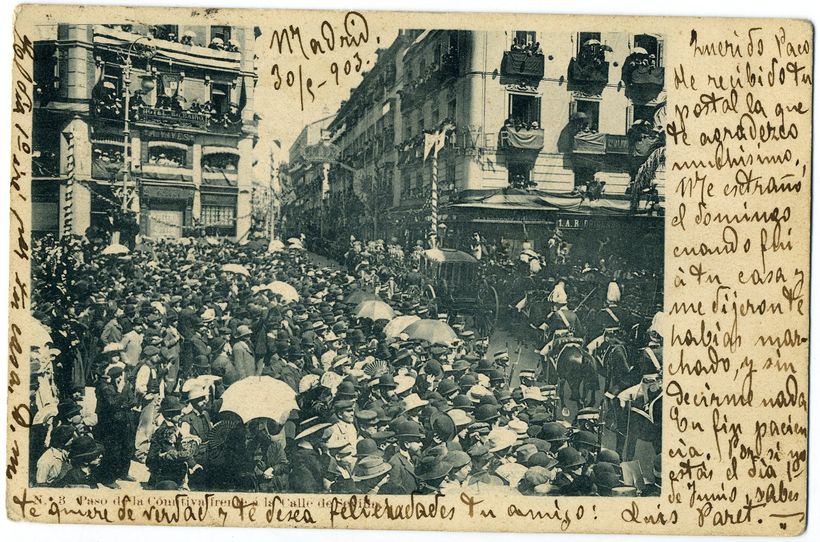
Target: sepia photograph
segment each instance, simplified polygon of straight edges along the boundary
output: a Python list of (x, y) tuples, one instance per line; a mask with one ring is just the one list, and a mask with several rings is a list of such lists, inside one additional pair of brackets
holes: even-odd
[(111, 23), (57, 23), (37, 26), (33, 76), (31, 217), (31, 312), (38, 323), (30, 354), (31, 390), (28, 470), (31, 487), (384, 495), (518, 494), (528, 496), (658, 497), (661, 491), (666, 143), (665, 37), (649, 28), (628, 33), (587, 26), (543, 33), (537, 26), (494, 30), (402, 29), (334, 70), (361, 74), (321, 111), (303, 123), (267, 113), (273, 90), (258, 85), (260, 50), (291, 47), (286, 33), (263, 37), (259, 27), (170, 24)]

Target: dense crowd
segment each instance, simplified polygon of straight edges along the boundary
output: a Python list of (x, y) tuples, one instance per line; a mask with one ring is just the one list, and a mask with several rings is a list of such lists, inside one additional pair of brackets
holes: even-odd
[[(554, 309), (542, 323), (548, 343), (543, 356), (558, 362), (559, 371), (516, 371), (507, 350), (489, 351), (489, 337), (478, 335), (460, 315), (441, 313), (442, 308), (423, 300), (403, 276), (424, 258), (423, 246), (408, 251), (382, 242), (350, 243), (345, 269), (317, 264), (297, 238), (268, 247), (205, 239), (139, 243), (130, 251), (112, 251), (83, 239), (46, 237), (34, 243), (33, 315), (42, 328), (31, 352), (33, 420), (30, 447), (32, 482), (43, 486), (109, 488), (137, 480), (150, 489), (230, 490), (306, 493), (418, 494), (503, 491), (532, 495), (612, 495), (659, 494), (659, 454), (654, 470), (638, 480), (627, 462), (635, 450), (626, 444), (627, 458), (602, 446), (604, 429), (599, 404), (572, 396), (578, 408), (570, 415), (559, 384), (564, 353), (593, 327), (605, 343), (618, 327), (618, 285), (608, 288), (606, 305), (584, 326), (568, 305), (565, 283), (558, 281), (549, 296)], [(659, 402), (660, 323), (652, 327), (647, 348), (595, 392), (625, 396), (650, 418)]]

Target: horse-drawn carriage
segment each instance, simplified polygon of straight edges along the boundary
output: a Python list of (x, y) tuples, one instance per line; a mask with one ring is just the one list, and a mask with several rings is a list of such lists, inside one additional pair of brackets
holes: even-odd
[(500, 306), (498, 292), (479, 272), (479, 261), (469, 254), (453, 249), (435, 248), (425, 250), (421, 258), (418, 272), (414, 272), (407, 290), (411, 295), (415, 295), (426, 302), (432, 311), (447, 313), (451, 322), (458, 317), (469, 319), (472, 326), (481, 336), (491, 336), (496, 324)]

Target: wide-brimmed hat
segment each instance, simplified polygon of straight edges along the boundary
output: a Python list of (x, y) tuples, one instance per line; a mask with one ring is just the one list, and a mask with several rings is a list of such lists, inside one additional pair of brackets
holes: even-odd
[(424, 481), (428, 481), (442, 478), (448, 474), (453, 468), (452, 464), (442, 460), (438, 456), (432, 455), (421, 457), (418, 464), (415, 468), (415, 477), (420, 480)]
[(429, 401), (422, 399), (417, 393), (413, 393), (404, 398), (404, 412), (408, 412), (414, 409), (429, 405)]
[(295, 440), (300, 440), (317, 432), (326, 429), (332, 425), (329, 423), (323, 422), (319, 416), (315, 416), (306, 419), (301, 422), (297, 428), (299, 432), (294, 437)]
[(179, 413), (183, 410), (183, 406), (179, 398), (174, 395), (166, 395), (162, 400), (160, 406), (160, 410), (163, 415), (170, 414)]
[(529, 467), (540, 467), (548, 469), (555, 467), (558, 463), (556, 458), (543, 451), (538, 451), (527, 459), (525, 465)]
[(416, 381), (415, 377), (408, 375), (400, 375), (395, 378), (396, 389), (395, 387), (395, 392), (400, 395), (405, 392), (410, 390), (414, 386)]
[(557, 422), (548, 422), (543, 425), (541, 431), (540, 438), (551, 443), (565, 441), (567, 438), (567, 431), (564, 426)]
[(70, 447), (69, 456), (72, 461), (83, 460), (89, 460), (97, 457), (103, 453), (103, 446), (92, 437), (87, 435), (83, 435), (74, 439)]
[(585, 464), (585, 459), (574, 447), (568, 446), (561, 449), (557, 452), (557, 458), (559, 466), (564, 469), (570, 469)]
[(487, 436), (487, 444), (490, 452), (497, 452), (504, 449), (512, 447), (518, 441), (518, 435), (514, 432), (505, 428), (493, 428)]
[(234, 335), (237, 339), (252, 335), (252, 329), (247, 325), (241, 325), (237, 327)]
[[(474, 411), (474, 416), (477, 422), (489, 422), (494, 420), (499, 417), (498, 407), (494, 405), (488, 404), (483, 404), (476, 407)], [(514, 436), (516, 434), (511, 432)]]
[(463, 427), (468, 425), (473, 422), (473, 418), (465, 411), (461, 409), (454, 408), (448, 410), (447, 414), (452, 420), (456, 427)]
[(353, 481), (361, 481), (376, 478), (386, 474), (393, 468), (390, 464), (384, 461), (382, 457), (372, 455), (368, 455), (361, 458), (355, 465), (352, 475)]
[(395, 428), (396, 437), (400, 439), (409, 440), (413, 439), (420, 440), (424, 437), (421, 426), (417, 423), (411, 420), (407, 420), (398, 423)]

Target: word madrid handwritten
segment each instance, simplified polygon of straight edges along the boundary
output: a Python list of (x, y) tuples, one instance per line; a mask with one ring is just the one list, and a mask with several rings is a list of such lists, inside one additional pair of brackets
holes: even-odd
[[(807, 424), (807, 283), (810, 114), (812, 45), (810, 39), (781, 27), (720, 30), (718, 26), (691, 30), (686, 61), (673, 66), (674, 107), (665, 129), (678, 159), (670, 161), (668, 185), (674, 202), (668, 239), (673, 286), (667, 310), (671, 317), (665, 389), (665, 413), (672, 423), (674, 440), (664, 445), (664, 472), (669, 484), (654, 518), (692, 517), (700, 527), (731, 529), (735, 525), (772, 525), (798, 533), (805, 509)], [(626, 522), (635, 522), (642, 514), (635, 503), (621, 517)]]
[[(273, 78), (273, 88), (278, 91), (297, 88), (299, 94), (301, 110), (305, 110), (305, 105), (316, 101), (318, 92), (327, 85), (337, 87), (343, 85), (348, 76), (358, 74), (367, 69), (371, 62), (362, 58), (360, 49), (370, 41), (371, 35), (366, 17), (358, 12), (352, 11), (346, 13), (340, 21), (323, 20), (313, 35), (296, 25), (288, 25), (272, 31), (268, 49), (274, 53), (275, 61), (271, 68), (270, 74)], [(332, 60), (327, 67), (317, 68), (317, 61), (327, 57)], [(376, 37), (376, 43), (380, 43), (380, 38)]]

